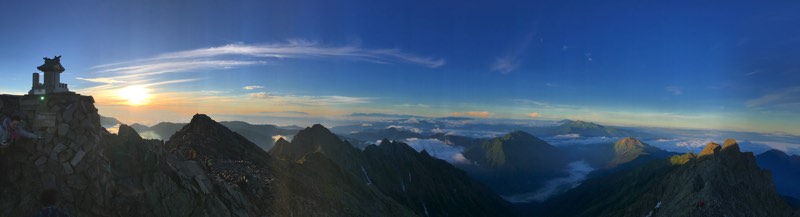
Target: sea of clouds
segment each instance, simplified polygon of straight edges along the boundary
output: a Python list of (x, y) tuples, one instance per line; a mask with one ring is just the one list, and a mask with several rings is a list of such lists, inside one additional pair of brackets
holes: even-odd
[(507, 196), (502, 196), (504, 199), (512, 203), (526, 203), (535, 201), (538, 202), (542, 202), (553, 196), (567, 191), (578, 186), (586, 179), (588, 174), (594, 170), (587, 162), (582, 160), (569, 163), (566, 173), (570, 174), (565, 177), (560, 177), (552, 179), (546, 182), (545, 185), (536, 191), (513, 195)]

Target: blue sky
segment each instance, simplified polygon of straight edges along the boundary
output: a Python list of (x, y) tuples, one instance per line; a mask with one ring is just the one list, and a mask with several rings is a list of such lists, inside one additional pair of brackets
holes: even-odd
[(129, 122), (185, 121), (195, 113), (251, 115), (269, 123), (268, 116), (291, 116), (309, 118), (346, 118), (352, 112), (372, 112), (434, 116), (475, 116), (481, 118), (543, 119), (584, 119), (608, 124), (721, 129), (768, 132), (779, 131), (800, 134), (800, 37), (800, 4), (793, 2), (675, 2), (491, 1), (167, 1), (38, 1), (0, 3), (0, 72), (8, 83), (0, 86), (2, 93), (25, 93), (30, 87), (30, 75), (46, 56), (63, 55), (62, 62), (67, 70), (61, 77), (73, 90), (96, 97), (102, 113)]

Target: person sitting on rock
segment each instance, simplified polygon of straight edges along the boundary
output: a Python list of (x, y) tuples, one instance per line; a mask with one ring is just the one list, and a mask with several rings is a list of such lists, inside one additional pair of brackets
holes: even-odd
[(56, 206), (57, 198), (57, 191), (53, 189), (48, 189), (43, 192), (40, 196), (41, 203), (45, 207), (39, 211), (36, 217), (66, 217), (68, 216), (60, 209)]
[(9, 118), (5, 118), (0, 126), (0, 148), (5, 148), (14, 143), (21, 137), (24, 137), (37, 140), (42, 138), (41, 137), (33, 133), (27, 131), (21, 126), (22, 122), (20, 116), (14, 115)]

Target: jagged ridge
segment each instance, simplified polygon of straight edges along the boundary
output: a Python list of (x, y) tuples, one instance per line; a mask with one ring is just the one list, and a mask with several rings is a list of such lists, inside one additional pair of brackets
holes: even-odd
[[(728, 216), (787, 216), (791, 214), (789, 207), (775, 191), (769, 172), (757, 168), (752, 152), (739, 152), (738, 144), (732, 140), (726, 140), (724, 148), (719, 148), (718, 144), (711, 143), (707, 145), (706, 150), (702, 155), (687, 154), (673, 157), (667, 160), (659, 160), (606, 177), (588, 180), (572, 191), (548, 202), (556, 212), (548, 215), (557, 216)], [(695, 207), (700, 200), (705, 204), (702, 208)], [(659, 209), (654, 208), (660, 203)], [(571, 210), (564, 207), (570, 206)]]

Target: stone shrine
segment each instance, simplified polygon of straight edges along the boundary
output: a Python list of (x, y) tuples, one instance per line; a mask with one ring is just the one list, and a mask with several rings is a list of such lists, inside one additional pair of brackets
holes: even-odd
[(64, 83), (60, 83), (60, 73), (66, 70), (64, 68), (60, 63), (61, 56), (56, 56), (52, 59), (45, 57), (43, 58), (45, 62), (40, 66), (36, 68), (44, 73), (44, 79), (43, 83), (39, 83), (39, 78), (40, 74), (38, 72), (34, 72), (32, 76), (32, 87), (28, 94), (29, 95), (41, 95), (53, 93), (73, 93), (68, 90), (68, 86)]

